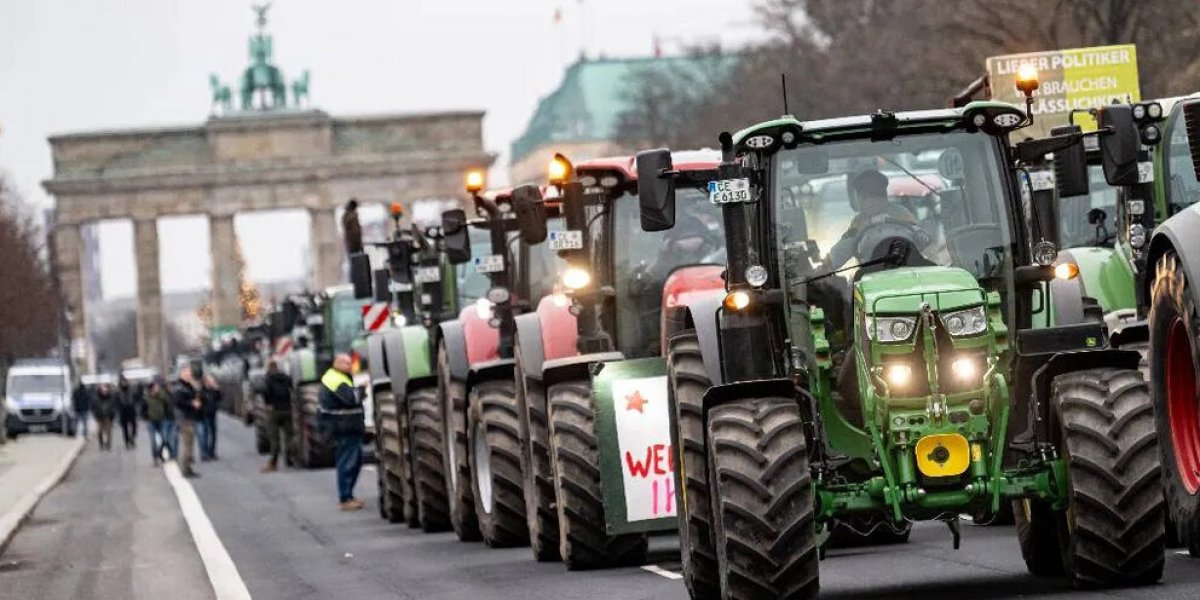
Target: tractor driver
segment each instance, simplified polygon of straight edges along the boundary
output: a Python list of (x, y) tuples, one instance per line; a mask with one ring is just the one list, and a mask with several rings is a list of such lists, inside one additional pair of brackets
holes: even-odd
[(918, 248), (928, 245), (928, 236), (922, 232), (914, 215), (907, 209), (888, 200), (888, 178), (877, 170), (867, 169), (851, 176), (849, 183), (851, 206), (857, 213), (841, 238), (833, 245), (824, 261), (822, 270), (832, 270), (840, 268), (856, 256), (861, 262), (870, 259), (878, 244), (886, 239), (900, 237), (914, 242)]

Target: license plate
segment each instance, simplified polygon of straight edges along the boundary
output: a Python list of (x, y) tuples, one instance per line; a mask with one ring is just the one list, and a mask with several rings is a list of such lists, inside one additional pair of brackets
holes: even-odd
[(434, 266), (430, 266), (428, 267), (419, 267), (414, 270), (413, 275), (414, 282), (419, 284), (428, 283), (432, 283), (440, 281), (440, 267)]
[(750, 183), (748, 178), (747, 178), (713, 181), (708, 182), (708, 189), (710, 202), (714, 204), (719, 204), (751, 202), (750, 189)]
[(1152, 162), (1138, 162), (1138, 183), (1150, 183), (1154, 181), (1154, 170)]
[(500, 272), (504, 270), (504, 263), (502, 255), (494, 254), (472, 258), (476, 273), (489, 273)]
[(44, 425), (29, 425), (28, 429), (30, 433), (43, 433), (48, 431), (48, 426)]
[(582, 249), (583, 245), (583, 241), (582, 232), (577, 230), (567, 230), (549, 232), (549, 245), (551, 250), (571, 250)]

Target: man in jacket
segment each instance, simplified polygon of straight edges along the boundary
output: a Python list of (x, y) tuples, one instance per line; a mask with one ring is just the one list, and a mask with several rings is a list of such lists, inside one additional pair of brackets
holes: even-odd
[(122, 431), (125, 446), (127, 450), (136, 447), (137, 423), (136, 397), (134, 388), (123, 375), (119, 377), (118, 388), (118, 418)]
[(363, 252), (362, 229), (357, 211), (358, 205), (357, 200), (352, 198), (346, 203), (344, 212), (342, 218), (342, 226), (345, 249), (348, 256)]
[(335, 445), (335, 464), (340, 508), (344, 511), (360, 510), (364, 504), (352, 495), (362, 464), (362, 441), (365, 429), (364, 422), (364, 412), (361, 401), (351, 379), (351, 358), (346, 354), (339, 354), (334, 357), (333, 366), (322, 376), (319, 394), (319, 425), (333, 437)]
[(203, 407), (202, 409), (203, 415), (200, 440), (201, 458), (204, 461), (216, 460), (217, 424), (217, 414), (223, 399), (220, 387), (216, 380), (211, 375), (206, 374), (202, 377), (203, 383), (201, 394)]
[(179, 378), (175, 385), (173, 400), (180, 438), (179, 460), (182, 473), (185, 477), (194, 478), (200, 476), (193, 470), (194, 458), (194, 449), (197, 423), (203, 419), (203, 404), (198, 389), (199, 385), (195, 379), (190, 367), (186, 366), (180, 369)]
[(80, 382), (72, 393), (72, 404), (73, 402), (75, 424), (76, 428), (84, 439), (88, 438), (88, 422), (94, 400), (92, 391), (84, 383)]
[[(293, 448), (293, 437), (294, 431), (292, 409), (293, 383), (290, 376), (280, 370), (276, 361), (268, 362), (263, 395), (266, 406), (266, 422), (265, 427), (270, 447), (270, 460), (262, 469), (263, 473), (277, 471), (280, 453), (282, 446), (286, 462), (290, 464)], [(281, 444), (281, 433), (284, 437)]]
[(162, 449), (168, 445), (169, 431), (167, 427), (167, 421), (169, 406), (171, 399), (169, 394), (162, 383), (155, 380), (151, 385), (149, 391), (144, 395), (145, 417), (147, 421), (153, 462), (155, 466), (162, 465)]
[(113, 420), (117, 410), (118, 403), (116, 395), (108, 383), (104, 383), (99, 386), (95, 399), (93, 409), (98, 426), (98, 442), (101, 450), (111, 450)]

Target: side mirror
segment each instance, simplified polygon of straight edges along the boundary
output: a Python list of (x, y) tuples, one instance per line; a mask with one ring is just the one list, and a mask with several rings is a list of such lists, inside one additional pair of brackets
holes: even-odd
[(443, 247), (447, 257), (451, 264), (461, 264), (467, 262), (471, 259), (471, 251), (468, 230), (467, 218), (464, 209), (453, 209), (443, 212), (442, 218)]
[(1138, 184), (1138, 155), (1140, 148), (1140, 136), (1132, 114), (1132, 108), (1128, 105), (1108, 105), (1099, 109), (1098, 119), (1099, 127), (1112, 129), (1109, 133), (1100, 135), (1099, 144), (1101, 155), (1101, 162), (1107, 183), (1113, 186), (1130, 186)]
[(517, 218), (522, 240), (525, 244), (534, 245), (539, 244), (547, 238), (547, 223), (540, 190), (536, 184), (525, 184), (513, 189), (511, 193), (512, 202)]
[(374, 302), (391, 302), (391, 295), (389, 283), (390, 281), (390, 272), (386, 269), (381, 269), (373, 271), (375, 285), (374, 296)]
[(673, 177), (669, 174), (673, 169), (670, 151), (665, 149), (658, 149), (639, 152), (636, 159), (637, 167), (641, 229), (648, 232), (663, 231), (673, 228), (675, 221), (675, 183)]
[[(1089, 177), (1085, 151), (1082, 138), (1066, 148), (1054, 151), (1054, 168), (1056, 185), (1060, 197), (1066, 197), (1086, 195), (1090, 190)], [(1079, 134), (1082, 128), (1072, 125), (1053, 127), (1049, 133), (1054, 136)]]
[(365, 253), (352, 253), (349, 258), (351, 281), (353, 285), (355, 299), (364, 299), (372, 296), (372, 275), (369, 256)]
[(1200, 181), (1200, 102), (1191, 102), (1183, 106), (1184, 120), (1188, 143), (1195, 177)]

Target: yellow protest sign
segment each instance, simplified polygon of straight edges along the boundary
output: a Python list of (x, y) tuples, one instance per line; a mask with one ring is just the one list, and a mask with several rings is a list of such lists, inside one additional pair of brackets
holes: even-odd
[[(1033, 127), (1018, 132), (1019, 137), (1040, 137), (1048, 133), (1051, 127), (1068, 124), (1071, 111), (1091, 109), (1117, 101), (1123, 103), (1141, 101), (1138, 74), (1136, 48), (1133, 44), (1006, 55), (988, 58), (986, 64), (992, 99), (1024, 106), (1025, 96), (1015, 88), (1016, 74), (1023, 64), (1032, 64), (1039, 71), (1040, 87), (1034, 92), (1032, 109), (1035, 119)], [(1074, 121), (1086, 131), (1095, 129), (1095, 121), (1090, 116), (1077, 114)]]

